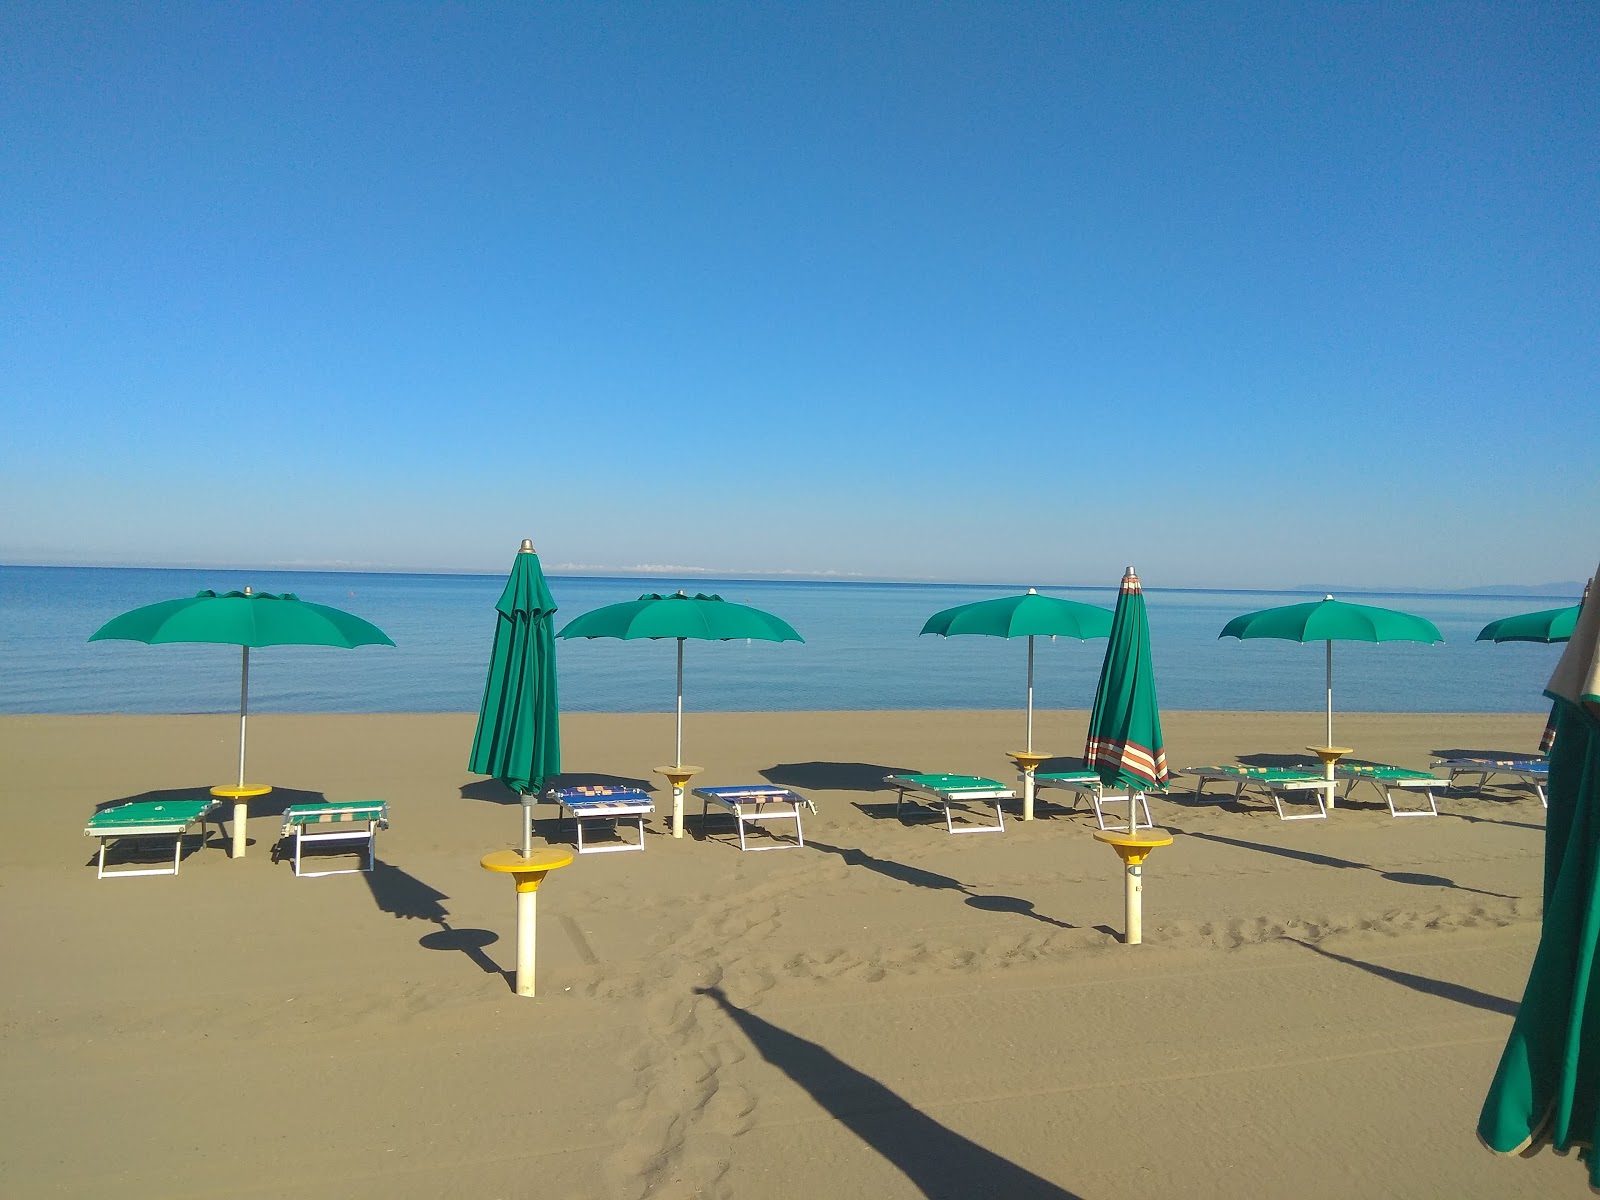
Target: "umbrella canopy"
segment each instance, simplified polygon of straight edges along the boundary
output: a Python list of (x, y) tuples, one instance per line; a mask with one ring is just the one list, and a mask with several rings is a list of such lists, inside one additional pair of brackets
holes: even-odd
[(1081, 640), (1110, 636), (1113, 616), (1111, 611), (1092, 605), (1038, 594), (1034, 588), (1025, 594), (975, 602), (943, 610), (928, 618), (920, 633), (947, 636), (971, 634), (1008, 638), (1026, 636), (1028, 643), (1026, 750), (1031, 753), (1033, 749), (1034, 636), (1067, 636)]
[(1097, 771), (1104, 785), (1127, 787), (1130, 795), (1129, 832), (1136, 830), (1135, 794), (1142, 789), (1163, 786), (1169, 778), (1156, 691), (1145, 602), (1140, 581), (1130, 565), (1123, 578), (1089, 724), (1084, 758), (1089, 767)]
[(608, 605), (576, 617), (556, 634), (562, 638), (618, 638), (623, 640), (672, 638), (677, 640), (677, 715), (674, 765), (682, 765), (682, 693), (683, 646), (685, 640), (722, 640), (805, 641), (790, 625), (774, 615), (749, 606), (728, 602), (717, 595), (697, 594), (691, 597), (681, 590), (672, 596), (653, 593), (640, 596), (637, 600)]
[(531, 541), (524, 540), (499, 601), (489, 669), (469, 761), (469, 771), (498, 778), (517, 793), (539, 793), (546, 779), (561, 772), (558, 694), (552, 618), (557, 609)]
[(1600, 1189), (1600, 1165), (1593, 1148), (1600, 1145), (1600, 981), (1595, 978), (1597, 944), (1600, 940), (1600, 607), (1586, 606), (1547, 690), (1559, 709), (1558, 730), (1550, 756), (1542, 928), (1526, 989), (1479, 1119), (1478, 1136), (1492, 1151), (1522, 1155), (1547, 1144), (1563, 1154), (1576, 1147), (1587, 1165), (1590, 1187)]
[(1321, 600), (1271, 608), (1241, 615), (1229, 621), (1218, 637), (1255, 638), (1273, 638), (1305, 642), (1322, 640), (1326, 643), (1326, 744), (1332, 747), (1332, 644), (1334, 640), (1378, 642), (1396, 641), (1443, 642), (1442, 636), (1432, 623), (1423, 618), (1395, 610), (1338, 601), (1330, 595)]
[(394, 645), (392, 639), (374, 624), (343, 610), (303, 601), (293, 594), (257, 593), (249, 588), (220, 594), (207, 589), (194, 596), (146, 605), (115, 617), (90, 636), (89, 640), (132, 640), (151, 644), (180, 642), (229, 644), (242, 646), (240, 717), (239, 786), (244, 787), (249, 658), (250, 649), (278, 645), (315, 645), (348, 648), (371, 644)]
[(1556, 643), (1569, 640), (1574, 630), (1580, 606), (1572, 606), (1523, 614), (1499, 619), (1486, 625), (1477, 636), (1476, 641)]

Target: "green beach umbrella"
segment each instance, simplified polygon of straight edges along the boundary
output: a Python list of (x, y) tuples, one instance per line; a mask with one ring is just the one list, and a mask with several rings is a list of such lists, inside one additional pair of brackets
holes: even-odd
[(1087, 604), (1038, 594), (1033, 588), (1025, 594), (975, 602), (943, 610), (928, 618), (920, 633), (945, 636), (980, 635), (1008, 638), (1026, 636), (1028, 641), (1026, 751), (1032, 753), (1033, 744), (1034, 638), (1038, 636), (1065, 636), (1082, 640), (1110, 636), (1113, 616), (1110, 610)]
[(1324, 641), (1326, 645), (1326, 745), (1333, 745), (1332, 699), (1332, 645), (1335, 640), (1378, 642), (1396, 641), (1443, 642), (1442, 636), (1434, 625), (1423, 618), (1395, 610), (1339, 601), (1329, 594), (1321, 600), (1271, 608), (1241, 615), (1228, 622), (1218, 637), (1255, 638), (1274, 638), (1303, 642)]
[(1130, 798), (1129, 833), (1137, 831), (1136, 794), (1147, 788), (1161, 787), (1169, 780), (1152, 662), (1146, 606), (1139, 579), (1131, 565), (1123, 577), (1088, 728), (1084, 759), (1108, 787), (1125, 786)]
[(681, 590), (674, 595), (646, 594), (635, 600), (608, 605), (576, 617), (557, 633), (560, 638), (677, 639), (677, 711), (674, 765), (682, 765), (683, 657), (685, 640), (722, 640), (805, 641), (794, 629), (778, 617), (753, 607), (729, 602), (716, 595), (697, 594), (691, 597)]
[(238, 786), (244, 788), (250, 649), (282, 645), (307, 645), (349, 648), (371, 644), (395, 645), (379, 627), (343, 610), (303, 601), (293, 594), (257, 593), (249, 588), (224, 594), (204, 590), (195, 596), (146, 605), (111, 619), (87, 640), (129, 640), (151, 644), (174, 643), (216, 643), (242, 646)]
[(1485, 625), (1475, 640), (1499, 643), (1513, 641), (1543, 643), (1556, 643), (1569, 641), (1581, 606), (1575, 605), (1567, 607), (1522, 614), (1497, 620)]
[(1576, 1148), (1587, 1166), (1590, 1188), (1600, 1189), (1600, 1161), (1594, 1150), (1600, 1143), (1600, 982), (1595, 973), (1600, 935), (1600, 607), (1582, 614), (1546, 691), (1559, 708), (1558, 731), (1550, 752), (1542, 927), (1526, 988), (1478, 1122), (1478, 1135), (1485, 1145), (1498, 1153), (1525, 1155), (1547, 1144), (1562, 1154)]
[[(484, 694), (468, 765), (473, 772), (497, 778), (522, 795), (538, 794), (547, 778), (561, 773), (558, 693), (552, 619), (557, 609), (530, 539), (524, 540), (496, 608), (497, 618)], [(530, 851), (528, 822), (523, 821), (525, 855)]]

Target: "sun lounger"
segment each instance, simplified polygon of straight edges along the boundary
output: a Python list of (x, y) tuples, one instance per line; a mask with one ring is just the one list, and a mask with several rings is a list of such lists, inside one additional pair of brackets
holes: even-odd
[[(375, 867), (375, 836), (378, 829), (388, 827), (387, 803), (383, 801), (361, 801), (349, 803), (317, 803), (288, 806), (284, 812), (280, 840), (293, 836), (293, 869), (296, 877), (318, 877), (349, 873), (368, 873)], [(302, 869), (302, 853), (305, 843), (366, 842), (367, 866), (307, 872)]]
[[(1363, 782), (1369, 783), (1383, 794), (1393, 817), (1438, 816), (1434, 792), (1444, 782), (1430, 772), (1377, 763), (1341, 763), (1335, 767), (1335, 777), (1347, 781), (1344, 794), (1347, 798), (1357, 784)], [(1427, 808), (1399, 809), (1394, 805), (1393, 792), (1397, 789), (1404, 791), (1423, 791), (1428, 802)]]
[[(1115, 802), (1125, 805), (1130, 801), (1127, 790), (1107, 792), (1097, 772), (1085, 770), (1060, 772), (1036, 772), (1034, 776), (1035, 786), (1040, 789), (1053, 788), (1072, 792), (1074, 797), (1085, 796), (1090, 800), (1098, 826), (1102, 830), (1127, 831), (1127, 824), (1108, 824), (1103, 809), (1104, 805)], [(1136, 791), (1134, 796), (1144, 815), (1143, 827), (1154, 827), (1145, 791)], [(1135, 825), (1139, 824), (1135, 813)]]
[[(644, 847), (644, 817), (654, 812), (654, 802), (646, 792), (633, 788), (614, 785), (585, 785), (552, 789), (548, 794), (572, 819), (576, 826), (577, 853), (602, 853), (628, 851), (642, 851)], [(636, 818), (639, 841), (635, 842), (620, 841), (616, 844), (595, 846), (585, 844), (585, 824), (602, 823), (617, 828), (619, 822), (628, 818)]]
[[(1254, 787), (1266, 793), (1272, 799), (1281, 820), (1326, 819), (1325, 794), (1331, 787), (1323, 772), (1300, 768), (1283, 768), (1226, 764), (1222, 765), (1186, 767), (1181, 773), (1196, 776), (1195, 798), (1201, 800), (1204, 785), (1211, 780), (1234, 783), (1233, 801), (1237, 803), (1246, 787)], [(1296, 799), (1307, 792), (1317, 805), (1316, 813), (1289, 814), (1284, 811), (1284, 801)]]
[[(1005, 826), (1000, 801), (1015, 798), (1016, 793), (995, 780), (984, 777), (944, 774), (908, 774), (886, 776), (886, 782), (898, 789), (895, 817), (900, 818), (902, 805), (908, 794), (916, 800), (942, 807), (949, 833), (956, 834), (987, 832), (1004, 832)], [(964, 807), (973, 802), (986, 803), (994, 808), (996, 823), (992, 825), (955, 825), (951, 813), (952, 806)]]
[[(706, 822), (709, 805), (716, 804), (735, 818), (741, 850), (772, 850), (804, 847), (800, 810), (803, 805), (814, 814), (815, 806), (810, 800), (787, 788), (769, 785), (747, 785), (696, 788), (693, 793), (702, 799), (702, 827)], [(746, 837), (746, 825), (775, 820), (793, 820), (795, 827), (795, 842), (776, 840), (768, 844), (748, 847)]]
[(1545, 786), (1548, 781), (1548, 759), (1538, 758), (1436, 757), (1433, 766), (1437, 769), (1446, 769), (1449, 773), (1446, 787), (1455, 788), (1459, 776), (1479, 776), (1478, 789), (1485, 788), (1491, 775), (1508, 775), (1532, 786), (1538, 795), (1542, 806), (1548, 807)]
[[(201, 844), (205, 839), (205, 831), (209, 816), (217, 806), (216, 800), (163, 799), (130, 803), (95, 812), (85, 827), (85, 834), (100, 838), (97, 878), (114, 876), (177, 875), (181, 861), (183, 839), (191, 825), (198, 821), (201, 827)], [(171, 867), (107, 870), (105, 864), (107, 847), (113, 840), (124, 839), (166, 838), (173, 838), (173, 859)]]

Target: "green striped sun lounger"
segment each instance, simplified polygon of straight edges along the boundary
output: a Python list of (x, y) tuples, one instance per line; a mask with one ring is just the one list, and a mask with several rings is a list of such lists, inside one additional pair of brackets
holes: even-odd
[[(1270, 767), (1224, 764), (1186, 767), (1180, 773), (1196, 776), (1195, 799), (1201, 799), (1205, 783), (1214, 781), (1229, 782), (1234, 785), (1232, 800), (1237, 803), (1247, 786), (1262, 791), (1271, 798), (1281, 820), (1327, 819), (1325, 796), (1331, 786), (1322, 771), (1299, 768)], [(1284, 801), (1299, 799), (1308, 794), (1315, 802), (1318, 811), (1297, 814), (1285, 812)]]
[[(1438, 816), (1434, 793), (1445, 782), (1431, 772), (1377, 763), (1340, 763), (1335, 768), (1335, 777), (1346, 781), (1344, 796), (1348, 797), (1357, 784), (1364, 782), (1379, 790), (1384, 796), (1392, 817)], [(1398, 809), (1394, 803), (1393, 794), (1396, 789), (1404, 791), (1422, 791), (1427, 799), (1427, 808)]]
[[(907, 796), (943, 808), (948, 831), (952, 834), (1003, 832), (1005, 828), (1001, 800), (1015, 798), (1016, 792), (998, 781), (985, 777), (947, 774), (899, 774), (886, 776), (886, 782), (897, 789), (896, 817), (900, 819), (902, 806)], [(952, 817), (952, 806), (964, 808), (974, 802), (992, 805), (996, 818), (996, 824), (955, 824)]]
[[(1091, 803), (1098, 826), (1101, 830), (1126, 831), (1127, 824), (1106, 823), (1102, 805), (1114, 801), (1126, 804), (1130, 798), (1127, 791), (1107, 792), (1098, 772), (1089, 770), (1055, 772), (1035, 772), (1035, 786), (1041, 789), (1052, 788), (1073, 792), (1074, 797), (1087, 796)], [(1144, 827), (1154, 827), (1145, 791), (1134, 792), (1134, 798), (1143, 810)]]
[[(293, 837), (293, 867), (295, 876), (314, 877), (351, 873), (368, 873), (375, 867), (375, 836), (378, 829), (388, 827), (387, 803), (383, 801), (360, 801), (349, 803), (330, 803), (295, 805), (285, 808), (281, 838)], [(302, 851), (305, 843), (329, 843), (366, 842), (367, 866), (308, 872), (302, 868)]]
[[(85, 827), (85, 835), (100, 838), (97, 878), (120, 876), (177, 875), (181, 861), (183, 839), (191, 825), (198, 821), (201, 827), (201, 844), (205, 839), (205, 829), (210, 815), (217, 806), (217, 800), (160, 799), (130, 803), (95, 812)], [(108, 844), (119, 839), (152, 839), (173, 838), (173, 859), (171, 867), (107, 870), (105, 863)]]

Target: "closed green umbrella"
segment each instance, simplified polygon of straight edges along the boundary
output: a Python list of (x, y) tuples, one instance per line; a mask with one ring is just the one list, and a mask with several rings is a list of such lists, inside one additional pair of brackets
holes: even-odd
[(1396, 641), (1443, 642), (1436, 626), (1423, 618), (1395, 610), (1339, 601), (1330, 595), (1321, 600), (1277, 607), (1241, 615), (1229, 621), (1218, 637), (1287, 639), (1300, 642), (1325, 641), (1326, 648), (1326, 746), (1333, 746), (1332, 697), (1332, 644), (1334, 640), (1378, 642)]
[[(561, 767), (558, 692), (552, 618), (557, 609), (531, 541), (524, 540), (496, 608), (497, 616), (487, 680), (469, 760), (469, 771), (498, 778), (518, 794), (536, 795), (549, 777), (559, 774)], [(529, 821), (523, 820), (523, 854), (531, 851)]]
[(1526, 988), (1478, 1122), (1479, 1138), (1498, 1153), (1524, 1155), (1547, 1144), (1562, 1154), (1576, 1148), (1587, 1166), (1590, 1188), (1600, 1189), (1600, 1162), (1593, 1150), (1600, 1142), (1600, 981), (1595, 975), (1597, 946), (1600, 942), (1600, 607), (1586, 606), (1547, 690), (1559, 709), (1558, 731), (1550, 754), (1542, 927)]
[(972, 634), (1008, 638), (1026, 636), (1028, 640), (1026, 750), (1031, 753), (1033, 747), (1034, 636), (1065, 636), (1083, 640), (1108, 636), (1111, 632), (1113, 615), (1109, 610), (1088, 604), (1038, 594), (1033, 588), (1025, 594), (975, 602), (943, 610), (930, 617), (920, 632), (924, 635), (932, 633), (947, 637)]
[[(370, 622), (340, 609), (303, 601), (293, 594), (256, 593), (250, 588), (221, 594), (208, 590), (189, 597), (146, 605), (115, 617), (90, 636), (89, 640), (129, 640), (147, 643), (212, 643), (242, 646), (238, 787), (245, 788), (245, 767), (250, 649), (281, 645), (313, 645), (349, 648), (372, 644), (395, 645), (388, 635)], [(236, 821), (235, 856), (244, 854), (244, 832)]]
[(1169, 780), (1152, 660), (1146, 607), (1139, 579), (1131, 565), (1123, 577), (1089, 724), (1084, 760), (1107, 787), (1127, 787), (1130, 801), (1129, 833), (1137, 831), (1137, 792), (1162, 786)]

